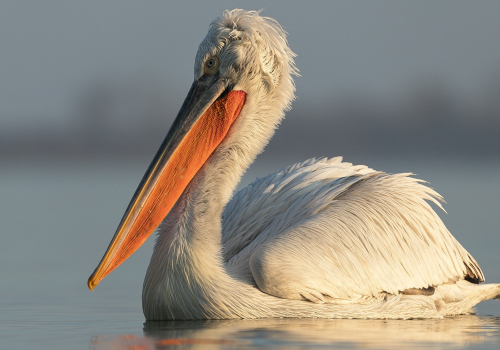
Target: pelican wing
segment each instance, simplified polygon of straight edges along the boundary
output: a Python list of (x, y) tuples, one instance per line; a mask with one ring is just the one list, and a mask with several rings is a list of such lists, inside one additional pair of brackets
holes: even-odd
[(292, 299), (306, 299), (317, 302), (347, 300), (356, 300), (360, 298), (431, 287), (465, 278), (476, 283), (483, 281), (484, 277), (477, 263), (449, 232), (428, 202), (432, 202), (441, 207), (439, 194), (407, 174), (391, 175), (360, 166), (343, 163), (340, 158), (305, 161), (258, 180), (238, 193), (228, 205), (223, 218), (223, 237), (224, 257), (230, 268), (253, 278), (260, 289), (269, 294)]

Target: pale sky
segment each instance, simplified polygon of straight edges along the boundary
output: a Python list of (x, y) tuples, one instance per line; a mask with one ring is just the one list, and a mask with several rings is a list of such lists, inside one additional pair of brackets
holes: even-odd
[(262, 15), (273, 17), (289, 32), (289, 45), (298, 55), (296, 61), (302, 76), (297, 81), (298, 103), (313, 104), (336, 95), (355, 92), (387, 96), (398, 92), (416, 81), (434, 78), (450, 86), (458, 92), (481, 89), (491, 74), (500, 72), (500, 1), (398, 1), (212, 1), (208, 2), (182, 1), (19, 1), (3, 0), (0, 5), (0, 126), (3, 130), (42, 127), (64, 127), (74, 116), (79, 93), (92, 82), (111, 77), (118, 79), (144, 75), (151, 76), (168, 87), (172, 98), (180, 104), (192, 81), (194, 57), (199, 43), (205, 35), (210, 22), (226, 8), (263, 9)]

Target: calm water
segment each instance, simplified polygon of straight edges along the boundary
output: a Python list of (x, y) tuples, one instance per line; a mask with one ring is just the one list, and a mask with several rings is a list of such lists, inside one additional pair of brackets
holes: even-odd
[[(457, 347), (494, 349), (500, 347), (500, 301), (489, 301), (476, 308), (476, 315), (436, 320), (387, 321), (347, 320), (256, 320), (144, 323), (141, 307), (142, 282), (152, 249), (152, 240), (102, 282), (94, 293), (87, 290), (86, 281), (103, 254), (127, 204), (148, 163), (148, 159), (131, 162), (94, 162), (83, 164), (45, 161), (4, 163), (0, 165), (0, 349), (146, 349), (193, 348), (212, 349), (265, 347), (302, 348), (385, 348), (416, 347), (451, 348)], [(489, 282), (500, 282), (500, 205), (500, 162), (463, 160), (459, 161), (413, 160), (405, 161), (377, 159), (368, 162), (372, 167), (392, 172), (411, 171), (427, 181), (445, 197), (447, 214), (441, 215), (449, 229), (479, 262)], [(245, 182), (286, 164), (282, 159), (271, 165), (261, 163), (246, 176)]]

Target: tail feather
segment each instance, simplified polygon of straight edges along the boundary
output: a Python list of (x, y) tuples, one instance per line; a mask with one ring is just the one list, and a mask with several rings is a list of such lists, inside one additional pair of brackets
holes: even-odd
[(498, 289), (496, 296), (495, 296), (491, 299), (500, 299), (500, 285), (497, 285)]
[(500, 284), (486, 284), (482, 286), (487, 287), (486, 289), (485, 287), (484, 293), (481, 294), (483, 298), (481, 301), (483, 301), (491, 299), (500, 299)]
[(471, 283), (465, 280), (460, 280), (455, 284), (447, 284), (438, 286), (435, 293), (432, 297), (435, 301), (435, 305), (440, 313), (445, 316), (469, 313), (471, 308), (483, 301), (493, 299), (500, 299), (500, 284), (477, 284)]

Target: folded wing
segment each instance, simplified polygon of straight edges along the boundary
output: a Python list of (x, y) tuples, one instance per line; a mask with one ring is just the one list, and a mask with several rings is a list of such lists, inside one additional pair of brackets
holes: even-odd
[(261, 290), (269, 294), (291, 299), (305, 299), (316, 302), (359, 302), (360, 298), (377, 297), (386, 293), (431, 293), (433, 287), (463, 279), (478, 283), (485, 279), (477, 263), (450, 233), (429, 204), (431, 201), (440, 207), (441, 196), (408, 174), (391, 175), (360, 166), (343, 163), (340, 158), (305, 161), (258, 180), (238, 193), (228, 205), (223, 217), (223, 239), (224, 255), (229, 270), (234, 269), (253, 280)]

